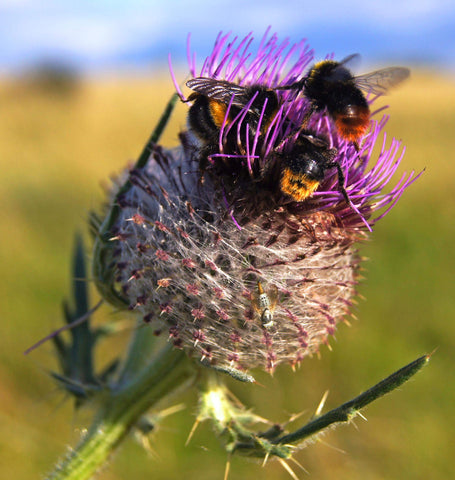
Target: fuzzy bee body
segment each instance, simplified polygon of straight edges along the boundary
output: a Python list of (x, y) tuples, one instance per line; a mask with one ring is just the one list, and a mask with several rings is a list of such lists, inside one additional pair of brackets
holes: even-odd
[(311, 68), (301, 81), (279, 88), (283, 89), (301, 91), (310, 102), (310, 108), (305, 119), (306, 123), (314, 112), (326, 109), (329, 116), (333, 119), (338, 132), (342, 138), (355, 144), (358, 148), (357, 143), (368, 130), (370, 117), (370, 109), (364, 93), (369, 93), (377, 95), (384, 95), (391, 88), (397, 85), (406, 79), (410, 73), (409, 69), (402, 67), (391, 67), (374, 71), (360, 76), (354, 76), (345, 65), (358, 54), (347, 56), (341, 63), (333, 60), (324, 60), (317, 63)]
[(188, 102), (193, 102), (188, 115), (188, 122), (190, 130), (205, 145), (212, 144), (216, 146), (219, 142), (220, 130), (229, 126), (245, 107), (247, 108), (243, 122), (249, 126), (250, 134), (254, 135), (258, 126), (259, 120), (262, 115), (261, 132), (265, 131), (275, 115), (279, 107), (278, 97), (275, 91), (267, 87), (260, 85), (243, 86), (227, 81), (204, 77), (199, 77), (190, 80), (185, 84), (194, 91), (188, 98)]
[(334, 160), (337, 150), (335, 149), (329, 149), (327, 142), (319, 137), (313, 135), (309, 132), (302, 132), (293, 148), (291, 153), (283, 155), (282, 164), (282, 170), (280, 182), (281, 191), (285, 194), (291, 197), (294, 201), (301, 202), (308, 198), (316, 191), (320, 184), (324, 179), (328, 170), (334, 167), (338, 169), (339, 187), (345, 197), (347, 195), (343, 187), (344, 177), (340, 167)]

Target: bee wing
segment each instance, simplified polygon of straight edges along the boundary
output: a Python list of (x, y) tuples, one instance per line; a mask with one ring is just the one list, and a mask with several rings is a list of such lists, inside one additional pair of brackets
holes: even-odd
[(186, 86), (190, 88), (196, 92), (208, 97), (222, 102), (228, 105), (234, 95), (233, 105), (241, 107), (245, 106), (247, 102), (252, 98), (246, 94), (246, 88), (242, 86), (224, 80), (220, 80), (204, 77), (197, 77), (186, 82)]
[(277, 286), (272, 284), (269, 289), (268, 292), (268, 294), (270, 302), (270, 309), (273, 311), (275, 308), (277, 304), (278, 300), (278, 290)]
[(385, 95), (389, 89), (399, 84), (409, 77), (411, 71), (407, 68), (401, 67), (390, 67), (384, 69), (378, 70), (355, 77), (356, 85), (362, 90), (367, 93), (372, 93), (376, 95)]
[(255, 292), (252, 295), (251, 304), (254, 310), (261, 316), (262, 310), (259, 304), (259, 294)]
[(314, 134), (303, 131), (304, 132), (300, 133), (299, 138), (306, 140), (310, 144), (315, 147), (323, 148), (327, 148), (327, 150), (329, 145), (328, 143), (324, 138), (316, 136)]

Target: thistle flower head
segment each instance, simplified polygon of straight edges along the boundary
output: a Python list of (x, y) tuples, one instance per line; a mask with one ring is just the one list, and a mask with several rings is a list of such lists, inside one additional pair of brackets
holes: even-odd
[[(181, 146), (171, 151), (155, 145), (145, 166), (129, 171), (129, 187), (116, 196), (118, 214), (109, 231), (114, 243), (111, 268), (118, 286), (119, 296), (159, 334), (167, 335), (176, 347), (185, 349), (194, 357), (226, 369), (247, 370), (258, 366), (270, 371), (283, 362), (294, 365), (329, 341), (337, 325), (348, 312), (355, 294), (359, 264), (355, 243), (368, 235), (367, 225), (373, 225), (394, 205), (408, 185), (416, 179), (413, 172), (385, 191), (400, 162), (404, 149), (396, 139), (387, 147), (383, 131), (387, 118), (372, 121), (358, 151), (353, 144), (340, 138), (330, 118), (323, 112), (315, 112), (305, 121), (310, 105), (304, 95), (281, 88), (299, 80), (313, 60), (311, 52), (304, 41), (292, 46), (266, 33), (254, 55), (251, 51), (252, 37), (248, 36), (241, 41), (220, 35), (211, 54), (198, 72), (191, 62), (191, 77), (222, 81), (247, 88), (251, 98), (239, 106), (235, 94), (221, 104), (222, 117), (213, 123), (213, 110), (203, 111), (217, 128), (204, 138), (189, 121), (189, 130), (181, 133)], [(322, 175), (318, 176), (311, 193), (301, 201), (283, 187), (285, 165), (291, 169), (297, 157), (315, 163), (326, 162)], [(376, 141), (383, 141), (380, 152), (374, 159), (372, 152)], [(345, 195), (340, 187), (340, 169), (344, 179)]]

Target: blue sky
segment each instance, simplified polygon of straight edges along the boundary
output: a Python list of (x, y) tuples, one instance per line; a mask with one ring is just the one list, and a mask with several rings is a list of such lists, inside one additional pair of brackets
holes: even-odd
[(252, 30), (259, 39), (268, 25), (283, 38), (287, 36), (296, 42), (305, 36), (316, 52), (316, 58), (323, 58), (326, 53), (334, 52), (338, 59), (355, 52), (360, 53), (366, 64), (379, 65), (394, 63), (411, 64), (419, 63), (455, 71), (455, 0), (449, 0), (280, 0), (249, 1), (245, 0), (169, 0), (165, 1), (73, 0), (0, 0), (0, 72), (7, 73), (22, 70), (43, 60), (60, 60), (86, 71), (138, 68), (152, 70), (167, 66), (167, 53), (171, 53), (175, 62), (185, 59), (187, 33), (192, 32), (192, 44), (200, 59), (208, 53), (219, 30), (229, 31), (242, 36)]

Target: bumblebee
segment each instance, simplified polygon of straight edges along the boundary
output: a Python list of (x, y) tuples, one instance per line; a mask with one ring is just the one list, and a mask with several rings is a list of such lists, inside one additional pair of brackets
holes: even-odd
[(324, 179), (328, 170), (333, 168), (337, 169), (339, 189), (347, 203), (351, 204), (344, 186), (345, 179), (340, 165), (334, 161), (337, 151), (335, 148), (329, 149), (327, 142), (323, 139), (313, 135), (309, 132), (302, 131), (292, 149), (288, 154), (280, 154), (282, 165), (280, 184), (281, 191), (285, 194), (289, 195), (294, 201), (301, 202), (312, 195)]
[[(261, 133), (265, 132), (280, 106), (276, 91), (260, 85), (242, 86), (226, 81), (202, 77), (198, 77), (188, 81), (186, 85), (195, 91), (187, 99), (194, 102), (190, 109), (188, 119), (189, 127), (196, 136), (207, 146), (212, 146), (216, 148), (219, 142), (219, 134), (223, 123), (228, 124), (244, 109), (248, 106), (244, 122), (249, 124), (254, 130), (258, 128), (259, 119), (262, 114)], [(328, 143), (322, 138), (317, 136), (306, 130), (300, 129), (298, 138), (289, 152), (283, 153), (275, 150), (272, 154), (279, 160), (281, 172), (280, 177), (280, 186), (281, 192), (289, 196), (296, 202), (301, 202), (312, 195), (324, 179), (328, 169), (337, 168), (339, 189), (347, 203), (352, 206), (344, 186), (344, 177), (341, 167), (334, 159), (337, 153), (336, 148), (329, 149)], [(226, 119), (228, 104), (231, 107)]]
[[(188, 102), (193, 102), (188, 115), (188, 124), (191, 131), (203, 145), (218, 145), (220, 132), (223, 127), (228, 127), (241, 113), (248, 106), (243, 122), (245, 125), (249, 125), (249, 133), (255, 135), (259, 122), (262, 115), (261, 132), (266, 131), (279, 107), (278, 96), (274, 90), (261, 85), (241, 86), (231, 82), (203, 77), (199, 77), (190, 80), (185, 84), (194, 91), (188, 97)], [(228, 136), (228, 140), (238, 145), (237, 131)], [(245, 139), (241, 137), (241, 144)]]
[(326, 176), (328, 170), (336, 168), (338, 180), (338, 189), (342, 195), (345, 201), (350, 207), (360, 218), (367, 228), (371, 231), (371, 227), (363, 215), (355, 206), (350, 199), (345, 187), (345, 177), (342, 169), (339, 163), (334, 159), (339, 151), (335, 148), (330, 148), (326, 140), (307, 131), (301, 130), (297, 141), (293, 144), (292, 149), (289, 153), (275, 153), (281, 157), (281, 169), (280, 186), (281, 192), (287, 195), (297, 202), (302, 202), (312, 196)]
[(274, 324), (273, 318), (273, 314), (277, 304), (278, 298), (278, 290), (275, 285), (271, 285), (266, 294), (261, 282), (257, 281), (257, 293), (254, 294), (252, 302), (253, 307), (260, 317), (262, 327), (266, 329), (270, 329)]
[(353, 76), (345, 65), (358, 54), (354, 54), (339, 62), (331, 60), (324, 60), (315, 64), (301, 80), (290, 85), (281, 87), (279, 89), (302, 91), (304, 96), (310, 101), (310, 108), (304, 119), (304, 126), (314, 112), (326, 109), (328, 114), (334, 121), (337, 131), (342, 138), (353, 143), (358, 150), (358, 142), (368, 129), (370, 117), (370, 109), (364, 93), (371, 93), (377, 95), (383, 95), (391, 88), (401, 83), (410, 75), (410, 70), (403, 67), (392, 67), (379, 70), (358, 76)]

